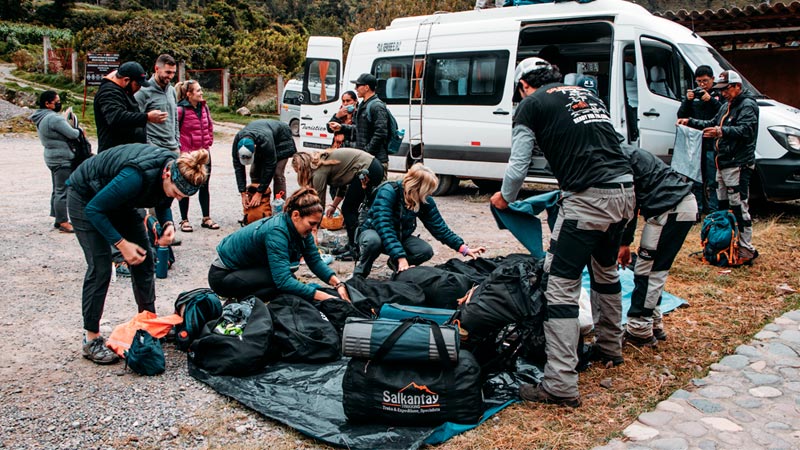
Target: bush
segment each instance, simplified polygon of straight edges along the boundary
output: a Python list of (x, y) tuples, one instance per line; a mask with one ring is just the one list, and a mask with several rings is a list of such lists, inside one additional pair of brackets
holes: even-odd
[(19, 70), (30, 71), (35, 70), (36, 66), (36, 60), (31, 53), (24, 49), (21, 49), (14, 52), (11, 56), (11, 60), (16, 66)]

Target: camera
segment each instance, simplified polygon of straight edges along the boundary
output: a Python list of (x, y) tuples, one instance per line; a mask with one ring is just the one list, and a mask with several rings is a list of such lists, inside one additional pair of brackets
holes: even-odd
[(703, 97), (704, 94), (705, 96), (706, 91), (703, 89), (698, 87), (698, 88), (693, 89), (694, 96), (699, 99)]

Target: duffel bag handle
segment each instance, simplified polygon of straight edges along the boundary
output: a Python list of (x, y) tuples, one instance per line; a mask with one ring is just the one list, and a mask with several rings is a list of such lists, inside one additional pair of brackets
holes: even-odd
[(432, 331), (438, 354), (440, 361), (444, 367), (448, 368), (452, 366), (442, 332), (439, 325), (435, 321), (417, 316), (412, 318), (401, 320), (401, 325), (396, 328), (383, 342), (374, 355), (373, 360), (380, 361), (386, 356), (403, 334), (415, 324), (426, 324), (430, 326)]

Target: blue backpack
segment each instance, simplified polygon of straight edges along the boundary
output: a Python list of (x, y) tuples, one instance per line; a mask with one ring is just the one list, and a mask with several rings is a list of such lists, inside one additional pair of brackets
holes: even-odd
[(217, 320), (222, 314), (222, 303), (219, 297), (211, 289), (205, 288), (200, 288), (181, 293), (176, 300), (175, 305), (175, 312), (183, 317), (184, 322), (175, 326), (176, 336), (176, 345), (179, 350), (187, 351), (192, 342), (200, 336), (204, 327), (208, 322)]
[(740, 266), (742, 262), (739, 257), (739, 230), (736, 218), (730, 210), (723, 210), (713, 212), (705, 217), (701, 230), (701, 237), (703, 260), (709, 264), (721, 267), (727, 267)]
[[(384, 108), (386, 109), (388, 121), (388, 139), (387, 148), (388, 154), (392, 155), (397, 153), (403, 140), (405, 133), (405, 129), (399, 130), (398, 128), (398, 124), (395, 118), (389, 109), (384, 104)], [(371, 121), (371, 110), (373, 105), (377, 103), (384, 103), (378, 99), (377, 99), (368, 104), (366, 112), (368, 121)]]

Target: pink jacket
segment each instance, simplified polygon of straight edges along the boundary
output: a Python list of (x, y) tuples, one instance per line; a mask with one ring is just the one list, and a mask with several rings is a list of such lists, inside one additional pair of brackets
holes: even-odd
[(180, 129), (180, 140), (181, 152), (189, 152), (201, 149), (210, 149), (214, 139), (213, 132), (213, 124), (208, 107), (205, 101), (201, 103), (201, 118), (191, 107), (191, 105), (185, 106), (182, 101), (178, 108), (178, 118)]

